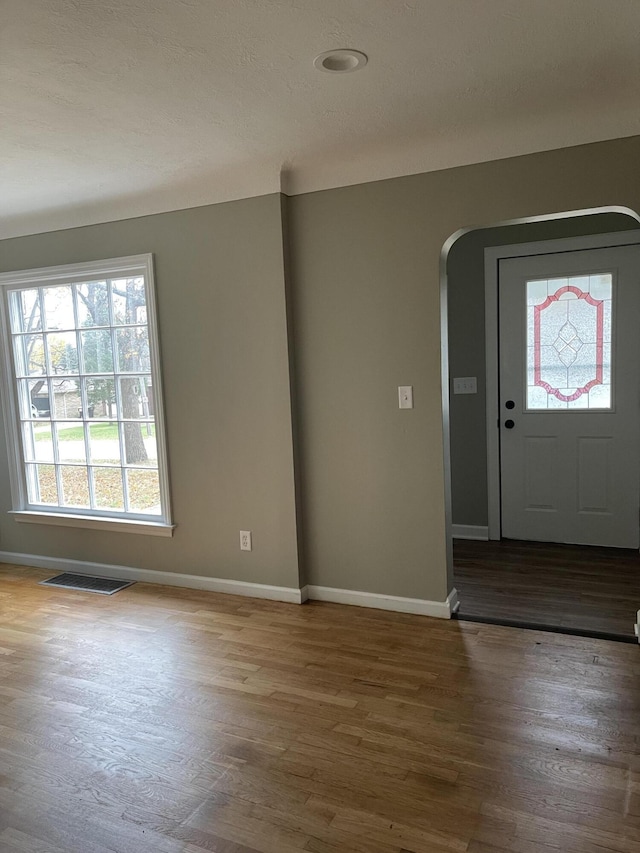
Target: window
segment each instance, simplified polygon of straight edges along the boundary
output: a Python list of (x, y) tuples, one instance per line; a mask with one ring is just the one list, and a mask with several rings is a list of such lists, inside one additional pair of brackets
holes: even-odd
[(610, 272), (544, 280), (527, 281), (527, 410), (562, 409), (612, 409), (611, 376), (612, 340), (613, 277)]
[(11, 461), (14, 510), (26, 519), (106, 528), (119, 520), (131, 531), (171, 533), (151, 255), (1, 275), (4, 340), (4, 369), (5, 421)]

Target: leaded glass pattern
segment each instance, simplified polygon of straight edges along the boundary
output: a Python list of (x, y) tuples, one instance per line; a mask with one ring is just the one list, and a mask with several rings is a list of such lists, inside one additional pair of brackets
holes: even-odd
[(610, 409), (612, 405), (611, 366), (612, 338), (613, 281), (610, 272), (570, 277), (527, 281), (526, 286), (527, 309), (527, 410), (564, 409)]

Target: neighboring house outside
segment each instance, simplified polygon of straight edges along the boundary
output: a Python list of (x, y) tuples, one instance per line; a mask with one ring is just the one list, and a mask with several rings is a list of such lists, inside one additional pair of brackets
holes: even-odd
[[(54, 401), (53, 412), (55, 417), (65, 419), (78, 419), (82, 417), (82, 404), (80, 392), (76, 380), (65, 379), (58, 381), (54, 381)], [(42, 388), (34, 390), (31, 397), (33, 409), (32, 413), (34, 417), (49, 418), (52, 414), (49, 394), (45, 383)], [(90, 400), (86, 415), (90, 418), (108, 418), (112, 416), (114, 407), (112, 400)], [(141, 417), (154, 417), (153, 389), (151, 385), (146, 385), (146, 401), (143, 395), (144, 391), (139, 396), (139, 413)]]

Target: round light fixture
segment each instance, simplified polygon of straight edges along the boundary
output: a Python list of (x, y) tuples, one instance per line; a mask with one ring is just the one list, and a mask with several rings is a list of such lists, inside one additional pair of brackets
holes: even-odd
[(330, 73), (346, 73), (355, 71), (364, 67), (368, 61), (368, 57), (363, 53), (359, 51), (350, 49), (339, 49), (337, 50), (332, 50), (322, 53), (314, 59), (314, 65), (318, 70)]

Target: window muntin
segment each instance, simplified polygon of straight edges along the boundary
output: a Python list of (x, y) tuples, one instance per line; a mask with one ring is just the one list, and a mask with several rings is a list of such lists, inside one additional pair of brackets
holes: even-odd
[(5, 297), (8, 382), (17, 430), (13, 430), (14, 456), (18, 463), (19, 496), (14, 496), (15, 509), (170, 523), (156, 337), (153, 320), (151, 256), (104, 262), (104, 269), (95, 275), (96, 264), (82, 277), (82, 265), (32, 272), (34, 284), (27, 272), (1, 276)]
[(612, 343), (613, 277), (611, 273), (594, 274), (544, 280), (526, 281), (527, 317), (527, 410), (585, 409), (612, 410)]

